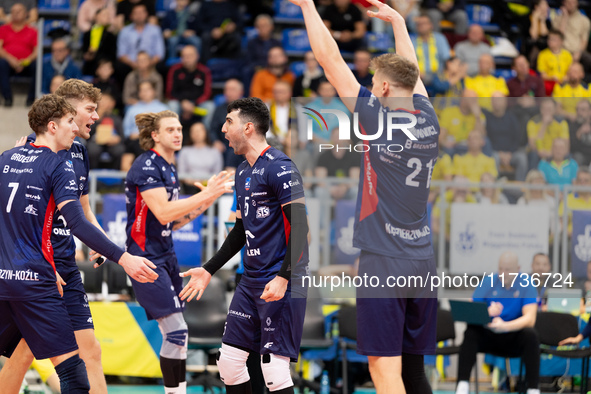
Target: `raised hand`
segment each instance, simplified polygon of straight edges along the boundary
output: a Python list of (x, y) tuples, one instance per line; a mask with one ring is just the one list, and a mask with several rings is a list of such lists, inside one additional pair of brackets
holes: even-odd
[(290, 0), (290, 2), (296, 5), (301, 6), (305, 3), (310, 2), (312, 2), (312, 0)]
[(235, 172), (222, 171), (218, 174), (213, 176), (209, 179), (207, 183), (207, 187), (203, 186), (201, 183), (197, 182), (194, 184), (203, 191), (206, 191), (216, 198), (224, 194), (233, 192), (234, 180), (234, 176)]
[(377, 11), (368, 10), (366, 14), (370, 17), (377, 18), (391, 23), (398, 19), (405, 21), (400, 14), (395, 10), (386, 4), (381, 2), (378, 0), (366, 0), (371, 4), (377, 8)]
[(211, 279), (211, 273), (200, 267), (191, 269), (185, 272), (179, 273), (180, 276), (183, 277), (191, 276), (191, 278), (187, 284), (179, 294), (179, 298), (184, 301), (190, 302), (195, 296), (198, 301), (202, 296), (204, 291), (208, 285)]
[(142, 257), (132, 255), (126, 252), (121, 258), (118, 263), (122, 266), (127, 274), (128, 275), (135, 280), (141, 283), (152, 283), (158, 278), (158, 274), (152, 270), (158, 268), (149, 260)]

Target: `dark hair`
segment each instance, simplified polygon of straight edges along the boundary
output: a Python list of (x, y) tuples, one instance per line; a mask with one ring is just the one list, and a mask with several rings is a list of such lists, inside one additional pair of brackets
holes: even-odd
[(564, 40), (564, 34), (560, 31), (554, 29), (550, 29), (548, 33), (548, 36), (553, 35), (559, 36), (561, 40)]
[(191, 125), (189, 129), (190, 130), (189, 137), (191, 144), (195, 143), (191, 137), (190, 135), (193, 127), (196, 125), (201, 125), (205, 131), (205, 144), (210, 147), (214, 144), (209, 133), (206, 126), (201, 122), (196, 122), (192, 124)]
[(76, 115), (76, 110), (64, 97), (54, 94), (48, 94), (36, 100), (33, 104), (28, 114), (28, 121), (31, 128), (37, 135), (44, 134), (47, 130), (47, 124), (51, 121), (59, 122), (59, 120), (68, 114)]
[(249, 122), (254, 124), (255, 131), (264, 137), (270, 126), (270, 113), (265, 103), (261, 99), (254, 97), (250, 97), (246, 98), (242, 98), (229, 103), (227, 109), (227, 113), (230, 113), (234, 111), (239, 111), (238, 116), (245, 123)]

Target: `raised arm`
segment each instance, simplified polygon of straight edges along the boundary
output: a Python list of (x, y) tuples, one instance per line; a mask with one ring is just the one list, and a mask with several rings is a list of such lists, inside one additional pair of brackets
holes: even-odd
[[(414, 46), (408, 32), (404, 18), (396, 11), (389, 6), (377, 0), (368, 0), (368, 2), (377, 7), (378, 11), (367, 11), (368, 16), (378, 18), (384, 21), (391, 23), (393, 29), (396, 47), (395, 48), (397, 54), (411, 61), (418, 69), (418, 62)], [(424, 96), (428, 96), (426, 89), (420, 78), (419, 78), (412, 93), (420, 94)]]
[(301, 7), (305, 22), (307, 32), (309, 37), (312, 50), (318, 62), (323, 69), (328, 80), (335, 88), (341, 98), (357, 97), (360, 89), (360, 85), (342, 57), (337, 44), (319, 15), (312, 0), (289, 0), (293, 3)]

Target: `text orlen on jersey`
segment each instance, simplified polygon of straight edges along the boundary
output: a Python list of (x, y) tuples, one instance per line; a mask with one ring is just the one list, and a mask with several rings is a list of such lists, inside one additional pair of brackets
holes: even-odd
[[(374, 141), (380, 139), (385, 131), (388, 142), (392, 140), (393, 131), (401, 131), (408, 137), (410, 141), (416, 141), (420, 138), (422, 138), (437, 134), (437, 130), (432, 125), (424, 128), (414, 128), (418, 124), (424, 123), (424, 119), (417, 118), (414, 114), (402, 112), (382, 112), (378, 118), (378, 129), (372, 134), (366, 134), (360, 131), (359, 124), (359, 116), (358, 112), (353, 112), (353, 131), (356, 137), (363, 142), (356, 144), (338, 144), (322, 143), (318, 145), (319, 152), (326, 150), (346, 151), (363, 153), (373, 149), (380, 150), (386, 150), (390, 152), (400, 152), (410, 147), (394, 143), (390, 144), (386, 143), (370, 143), (367, 141)], [(320, 109), (320, 111), (315, 111), (310, 108), (304, 107), (315, 113), (304, 113), (310, 116), (307, 120), (306, 126), (307, 138), (309, 141), (313, 140), (313, 120), (322, 128), (324, 127), (328, 128), (327, 124), (324, 118), (321, 114), (332, 114), (338, 118), (339, 141), (351, 141), (351, 123), (349, 117), (345, 112), (334, 109)], [(406, 123), (397, 123), (399, 119), (407, 119)], [(329, 133), (333, 130), (327, 130)]]

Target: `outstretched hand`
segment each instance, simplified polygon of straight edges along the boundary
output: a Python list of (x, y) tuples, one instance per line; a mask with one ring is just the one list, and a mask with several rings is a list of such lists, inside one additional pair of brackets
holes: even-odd
[(377, 11), (368, 10), (366, 14), (370, 17), (376, 18), (392, 23), (397, 17), (402, 18), (400, 14), (395, 10), (386, 4), (381, 2), (378, 0), (366, 0), (371, 4), (377, 8)]
[(229, 171), (221, 171), (220, 173), (211, 177), (208, 181), (206, 186), (205, 186), (199, 182), (195, 182), (195, 186), (204, 191), (208, 191), (213, 197), (217, 198), (226, 193), (232, 193), (233, 191), (232, 187), (235, 185), (234, 179), (235, 171), (227, 172)]
[(151, 261), (143, 257), (132, 255), (126, 252), (121, 258), (118, 263), (122, 266), (127, 274), (128, 275), (135, 280), (141, 283), (152, 283), (160, 276), (152, 270), (157, 268)]
[(180, 293), (179, 296), (181, 300), (189, 302), (195, 297), (198, 301), (202, 296), (204, 291), (208, 285), (211, 279), (211, 274), (203, 268), (201, 267), (192, 269), (178, 274), (182, 277), (192, 276), (187, 284)]

